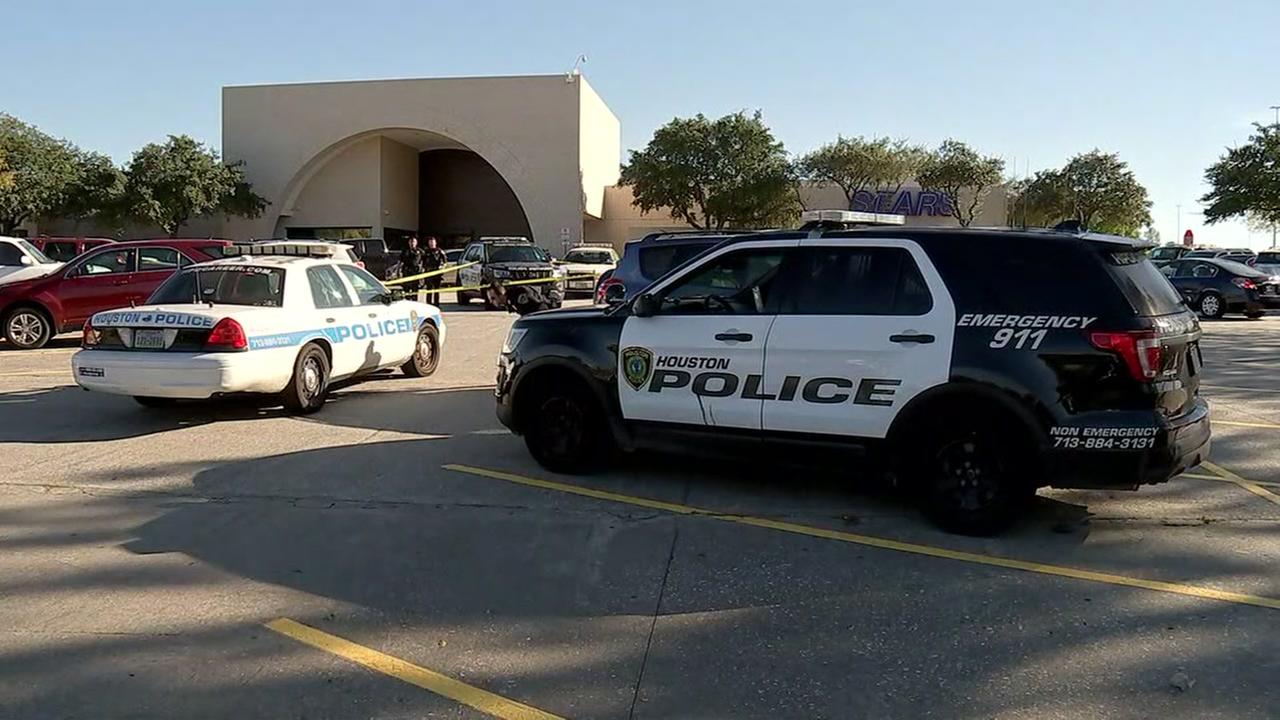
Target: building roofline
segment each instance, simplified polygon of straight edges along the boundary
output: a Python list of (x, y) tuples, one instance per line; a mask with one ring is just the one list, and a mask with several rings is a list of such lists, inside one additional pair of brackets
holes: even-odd
[(376, 78), (314, 81), (297, 81), (273, 83), (230, 84), (221, 86), (223, 90), (328, 85), (405, 82), (420, 81), (470, 81), (528, 79), (545, 79), (556, 78), (562, 80), (566, 77), (566, 73), (547, 73), (545, 74), (486, 75), (466, 76), (410, 77)]

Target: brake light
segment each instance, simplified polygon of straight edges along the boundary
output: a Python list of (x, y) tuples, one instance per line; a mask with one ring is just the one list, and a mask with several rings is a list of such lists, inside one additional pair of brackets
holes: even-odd
[(93, 347), (99, 345), (100, 334), (92, 325), (91, 319), (84, 324), (82, 334), (82, 347)]
[(1120, 355), (1132, 377), (1140, 382), (1148, 382), (1153, 380), (1159, 375), (1163, 362), (1163, 345), (1154, 332), (1146, 330), (1122, 332), (1095, 332), (1090, 335), (1091, 343), (1099, 349), (1113, 351)]
[(1238, 287), (1247, 290), (1253, 290), (1257, 288), (1257, 285), (1251, 279), (1240, 277), (1232, 278), (1232, 283)]
[(610, 277), (600, 284), (596, 294), (595, 302), (598, 304), (605, 304), (607, 300), (608, 290), (612, 287), (616, 286), (620, 287), (624, 287), (624, 283), (621, 279)]
[(205, 350), (222, 351), (240, 351), (247, 350), (248, 346), (247, 337), (242, 326), (234, 319), (228, 317), (220, 320), (210, 332), (205, 344)]

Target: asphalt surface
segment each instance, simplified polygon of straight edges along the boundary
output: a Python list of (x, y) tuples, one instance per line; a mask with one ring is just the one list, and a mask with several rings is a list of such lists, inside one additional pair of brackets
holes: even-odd
[[(649, 457), (589, 478), (558, 477), (540, 470), (492, 415), (494, 359), (512, 316), (445, 305), (450, 331), (440, 372), (420, 381), (390, 375), (340, 389), (321, 413), (299, 420), (264, 402), (227, 401), (153, 412), (123, 398), (84, 393), (67, 372), (75, 337), (36, 352), (0, 351), (0, 718), (480, 718), (481, 690), (494, 694), (490, 713), (517, 718), (520, 706), (565, 718), (1040, 718), (1268, 718), (1280, 709), (1280, 485), (1280, 457), (1280, 318), (1205, 323), (1205, 392), (1214, 407), (1216, 467), (1135, 493), (1043, 491), (1029, 516), (1002, 538), (966, 540), (933, 530), (901, 497), (849, 484), (849, 473)], [(342, 640), (304, 641), (302, 626)]]

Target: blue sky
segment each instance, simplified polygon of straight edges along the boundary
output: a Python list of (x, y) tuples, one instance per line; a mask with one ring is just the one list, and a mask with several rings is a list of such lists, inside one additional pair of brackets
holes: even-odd
[(552, 73), (566, 71), (580, 51), (589, 57), (583, 72), (622, 121), (624, 150), (644, 145), (654, 128), (676, 116), (758, 109), (792, 153), (804, 152), (840, 134), (901, 136), (930, 144), (952, 136), (1032, 170), (1064, 164), (1071, 154), (1096, 147), (1120, 153), (1152, 193), (1156, 225), (1167, 242), (1177, 231), (1176, 205), (1182, 204), (1182, 224), (1211, 244), (1268, 246), (1271, 239), (1237, 224), (1203, 228), (1196, 213), (1203, 171), (1227, 146), (1246, 140), (1252, 121), (1270, 121), (1280, 98), (1280, 2), (1265, 0), (1086, 2), (1082, 0), (999, 2), (719, 2), (452, 2), (188, 0), (181, 2), (43, 0), (12, 3), (5, 9), (6, 60), (0, 68), (0, 108), (87, 148), (124, 160), (138, 146), (181, 132), (219, 145), (221, 85), (342, 79)]

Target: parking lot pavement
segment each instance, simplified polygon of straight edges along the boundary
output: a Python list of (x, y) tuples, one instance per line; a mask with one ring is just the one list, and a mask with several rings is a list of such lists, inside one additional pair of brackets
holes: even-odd
[(1216, 421), (1213, 466), (1138, 493), (1043, 491), (1029, 516), (1004, 537), (981, 539), (947, 536), (927, 526), (902, 498), (873, 487), (850, 487), (849, 473), (647, 457), (588, 478), (542, 472), (492, 415), (493, 360), (512, 316), (447, 306), (450, 334), (441, 371), (424, 381), (387, 376), (342, 388), (318, 415), (294, 419), (266, 403), (234, 401), (147, 412), (127, 399), (80, 392), (66, 371), (74, 340), (36, 352), (0, 354), (0, 718), (91, 717), (709, 717), (1273, 717), (1280, 704), (1280, 572), (1280, 464), (1280, 320), (1205, 322), (1205, 388)]

